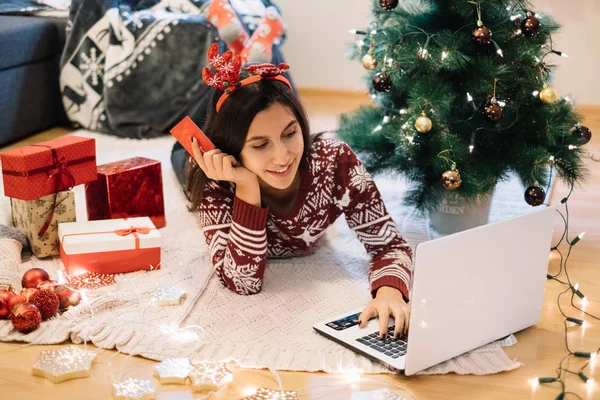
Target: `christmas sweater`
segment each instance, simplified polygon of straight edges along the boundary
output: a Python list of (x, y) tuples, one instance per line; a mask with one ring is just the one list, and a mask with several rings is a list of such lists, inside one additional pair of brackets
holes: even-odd
[(292, 210), (285, 213), (271, 212), (268, 207), (255, 207), (235, 197), (235, 184), (209, 180), (205, 187), (202, 201), (197, 210), (216, 273), (225, 286), (239, 294), (256, 294), (261, 290), (267, 257), (292, 257), (312, 254), (322, 241), (327, 229), (342, 213), (371, 258), (368, 274), (372, 296), (381, 286), (390, 286), (399, 289), (407, 302), (409, 298), (409, 285), (412, 273), (412, 251), (399, 232), (396, 225), (388, 213), (373, 179), (347, 144), (335, 140), (319, 138), (313, 143), (308, 157), (300, 164), (300, 188)]

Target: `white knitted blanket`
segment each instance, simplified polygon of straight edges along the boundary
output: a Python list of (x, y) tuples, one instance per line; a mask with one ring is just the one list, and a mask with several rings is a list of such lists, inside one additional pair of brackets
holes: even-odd
[[(197, 296), (210, 274), (211, 266), (208, 250), (195, 216), (187, 211), (185, 199), (178, 185), (170, 164), (170, 152), (174, 139), (169, 136), (148, 140), (123, 139), (86, 131), (78, 131), (73, 134), (96, 138), (98, 165), (138, 155), (160, 160), (162, 164), (167, 224), (161, 231), (163, 239), (162, 270), (119, 275), (110, 290), (89, 291), (84, 306), (79, 306), (43, 324), (41, 328), (27, 335), (16, 332), (8, 321), (0, 321), (0, 341), (23, 341), (38, 344), (55, 344), (71, 339), (75, 344), (87, 340), (99, 347), (159, 360), (169, 357), (189, 357), (193, 360), (234, 360), (244, 367), (292, 370), (337, 372), (356, 368), (368, 373), (385, 372), (389, 370), (313, 332), (312, 323), (366, 305), (370, 299), (367, 276), (368, 256), (342, 217), (328, 232), (326, 242), (314, 255), (300, 258), (269, 260), (262, 292), (252, 296), (240, 296), (222, 287), (215, 277), (209, 280), (202, 297)], [(408, 243), (412, 245), (430, 239), (427, 221), (416, 219), (400, 202), (406, 187), (403, 183), (387, 177), (377, 177), (376, 181), (390, 212)], [(511, 181), (500, 186), (494, 198), (491, 219), (496, 220), (521, 213), (527, 209), (522, 199), (523, 189), (517, 181)], [(59, 258), (40, 260), (32, 257), (19, 264), (6, 260), (0, 263), (0, 282), (10, 282), (18, 288), (23, 271), (34, 267), (45, 268), (54, 279), (62, 265)], [(487, 346), (475, 363), (494, 365), (459, 369), (446, 366), (436, 372), (491, 373), (518, 367), (519, 363), (509, 360), (499, 346), (491, 350)], [(175, 286), (187, 290), (187, 299), (181, 306), (157, 307), (151, 303), (150, 293), (158, 286)], [(78, 220), (86, 220), (85, 200), (83, 186), (74, 188)], [(0, 196), (0, 224), (10, 224), (10, 207), (8, 198)]]

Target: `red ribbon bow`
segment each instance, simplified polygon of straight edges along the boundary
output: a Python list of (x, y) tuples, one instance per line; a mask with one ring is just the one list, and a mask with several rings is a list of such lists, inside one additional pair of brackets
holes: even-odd
[(113, 232), (120, 236), (127, 236), (131, 234), (133, 234), (133, 235), (135, 239), (135, 249), (139, 251), (139, 238), (138, 233), (143, 234), (147, 234), (150, 232), (150, 228), (146, 227), (137, 227), (131, 226), (130, 228), (124, 229), (116, 230)]
[(53, 162), (53, 167), (47, 171), (48, 179), (55, 179), (55, 184), (53, 200), (53, 204), (45, 223), (38, 233), (39, 238), (40, 237), (44, 236), (51, 224), (55, 211), (58, 193), (61, 189), (62, 177), (66, 176), (70, 181), (69, 189), (75, 185), (75, 179), (67, 168), (67, 162), (63, 156), (59, 160), (57, 150), (51, 146), (39, 144), (34, 144), (33, 146), (45, 147), (51, 150)]
[(121, 236), (125, 236), (136, 233), (147, 234), (150, 232), (150, 229), (146, 227), (133, 227), (133, 226), (127, 229), (116, 230), (115, 233)]
[(64, 173), (70, 176), (74, 182), (74, 179), (71, 174), (66, 168), (67, 167), (67, 163), (64, 157), (61, 157), (61, 158), (57, 160), (51, 169), (47, 171), (48, 178), (52, 178), (55, 175), (62, 174)]

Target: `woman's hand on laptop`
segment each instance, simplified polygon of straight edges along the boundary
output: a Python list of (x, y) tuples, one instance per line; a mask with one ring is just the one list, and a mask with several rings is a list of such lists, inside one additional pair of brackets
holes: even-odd
[(395, 321), (394, 337), (398, 338), (403, 333), (408, 334), (410, 308), (404, 300), (402, 293), (398, 289), (387, 286), (383, 286), (377, 290), (376, 296), (365, 308), (359, 317), (359, 327), (364, 328), (369, 320), (379, 316), (379, 332), (381, 337), (387, 336), (389, 317), (390, 315), (394, 317)]

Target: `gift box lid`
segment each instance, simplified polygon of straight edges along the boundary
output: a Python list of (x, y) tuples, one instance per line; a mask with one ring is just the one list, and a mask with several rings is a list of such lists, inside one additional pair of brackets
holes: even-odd
[(160, 161), (142, 157), (135, 157), (127, 159), (113, 162), (101, 165), (98, 166), (98, 173), (104, 175), (112, 175), (127, 171), (133, 170), (133, 169), (146, 167), (154, 165), (160, 165)]
[(59, 240), (65, 254), (80, 254), (141, 249), (156, 248), (161, 246), (161, 235), (152, 222), (148, 217), (104, 220), (82, 222), (60, 223), (58, 227)]
[(75, 136), (65, 136), (53, 140), (39, 143), (0, 153), (5, 196), (25, 200), (31, 200), (79, 185), (97, 180), (97, 175), (95, 139)]
[(67, 164), (80, 161), (91, 161), (95, 162), (95, 139), (76, 136), (64, 136), (48, 141), (38, 143), (0, 153), (3, 171), (28, 172), (52, 167), (54, 163), (53, 155), (51, 149), (55, 149), (59, 160), (63, 158)]

